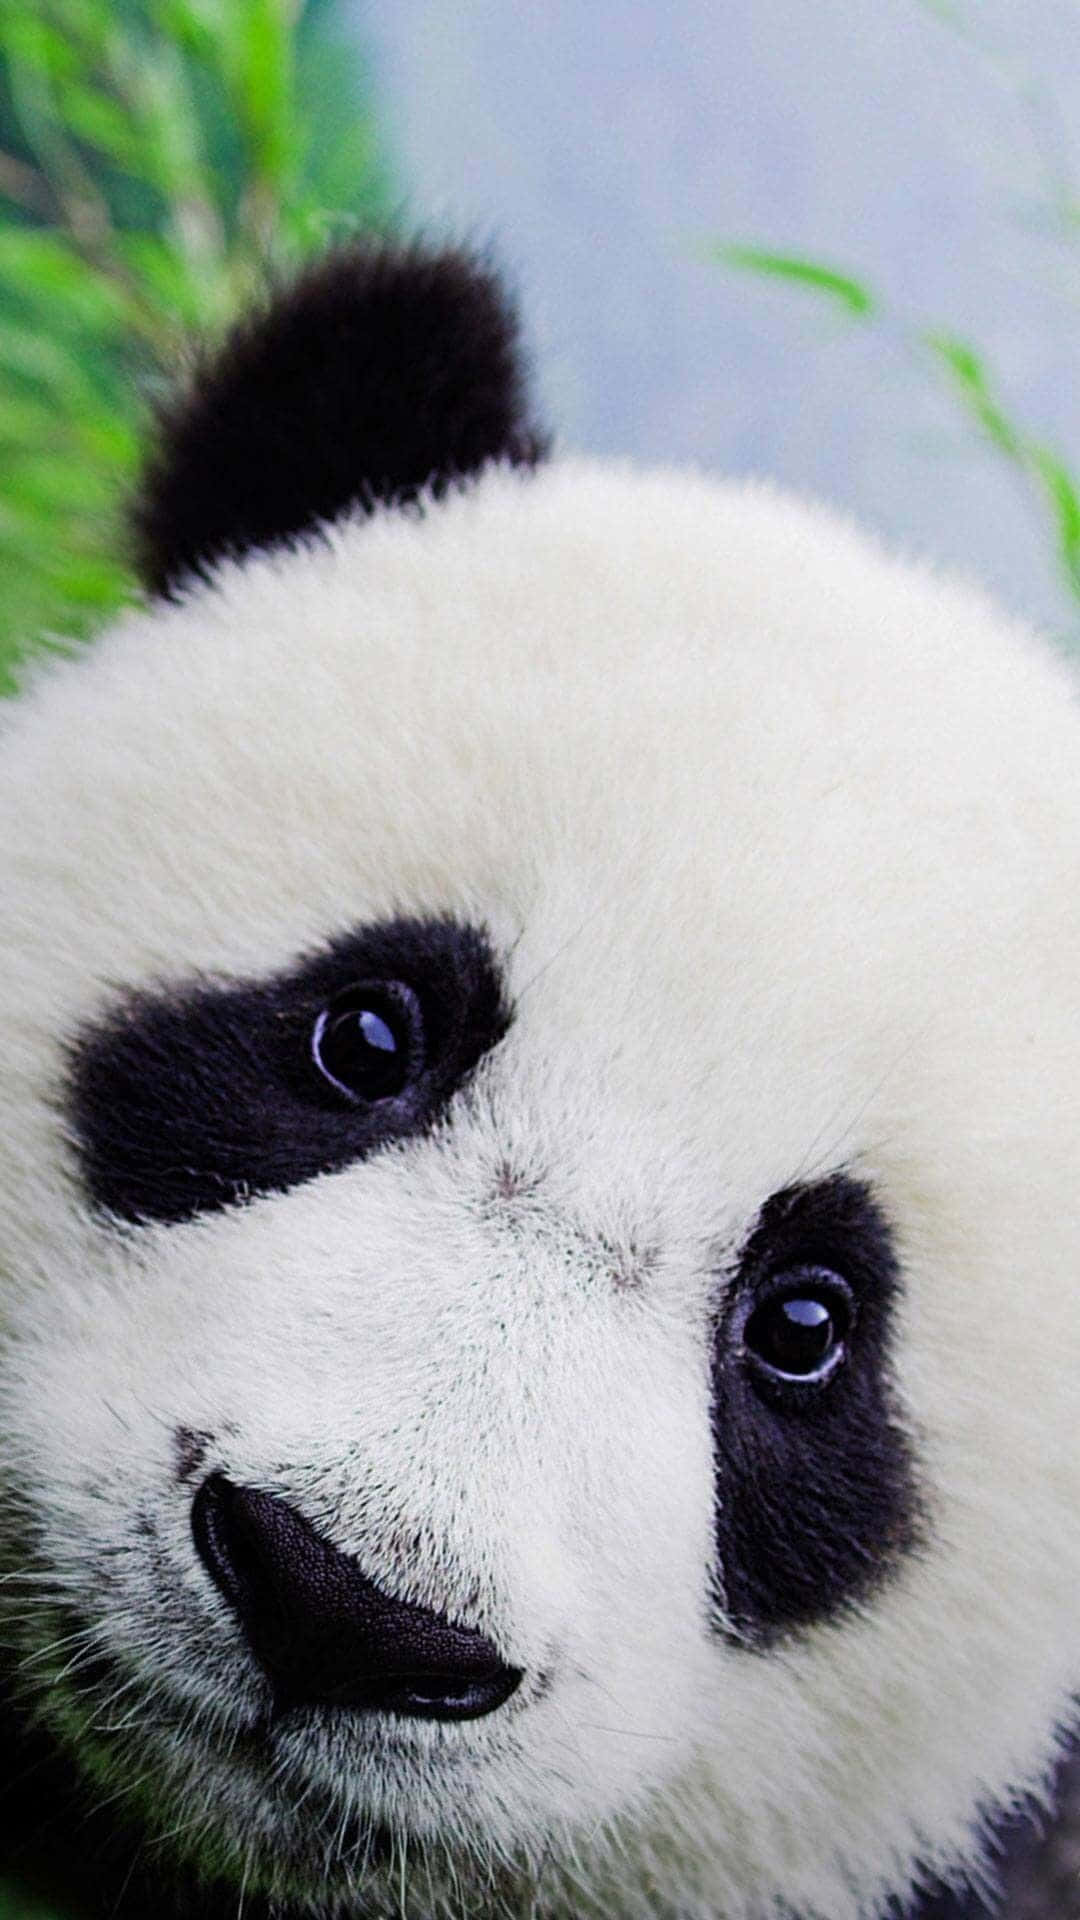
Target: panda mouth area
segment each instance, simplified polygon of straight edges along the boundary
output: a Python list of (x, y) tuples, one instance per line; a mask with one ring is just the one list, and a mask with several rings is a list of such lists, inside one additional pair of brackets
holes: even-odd
[(458, 1722), (483, 1717), (510, 1697), (518, 1685), (519, 1671), (495, 1667), (465, 1683), (457, 1673), (434, 1671), (361, 1672), (328, 1688), (320, 1700), (311, 1702), (301, 1694), (294, 1697), (287, 1683), (275, 1688), (271, 1719), (272, 1726), (301, 1721), (314, 1709), (324, 1717), (350, 1713), (362, 1717), (374, 1712), (401, 1718), (419, 1718)]

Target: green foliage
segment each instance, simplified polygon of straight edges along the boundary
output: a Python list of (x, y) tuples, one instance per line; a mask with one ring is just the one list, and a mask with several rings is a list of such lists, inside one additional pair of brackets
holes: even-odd
[(1080, 601), (1080, 494), (1076, 480), (1057, 452), (1022, 431), (1006, 414), (981, 359), (969, 344), (946, 332), (925, 331), (919, 336), (924, 345), (946, 371), (966, 411), (996, 448), (1034, 485), (1054, 525), (1058, 562), (1071, 591)]
[[(1009, 414), (982, 357), (969, 342), (943, 330), (908, 325), (901, 328), (906, 338), (946, 379), (965, 413), (991, 445), (1012, 464), (1035, 494), (1052, 525), (1058, 564), (1071, 594), (1080, 601), (1080, 481), (1057, 451), (1026, 432)], [(849, 315), (860, 321), (890, 319), (886, 304), (866, 283), (819, 262), (739, 244), (713, 243), (708, 255), (734, 268), (801, 285), (837, 304)]]
[[(1030, 433), (1013, 417), (977, 347), (949, 331), (904, 321), (862, 280), (819, 261), (744, 244), (713, 242), (707, 254), (730, 267), (807, 288), (858, 321), (870, 321), (897, 333), (946, 382), (967, 418), (993, 449), (1012, 466), (1050, 524), (1059, 572), (1074, 602), (1080, 601), (1080, 477), (1058, 451)], [(1040, 150), (1045, 134), (1045, 117), (1028, 80), (995, 50), (978, 6), (971, 0), (915, 0), (947, 34), (1026, 104)], [(1059, 156), (1048, 167), (1044, 159), (1046, 206), (1059, 239), (1073, 253), (1080, 230), (1080, 198)]]
[(820, 263), (798, 257), (740, 244), (719, 244), (707, 251), (724, 264), (802, 285), (829, 296), (853, 316), (862, 317), (873, 313), (875, 301), (863, 284)]
[(9, 685), (16, 654), (39, 635), (78, 638), (125, 600), (132, 586), (121, 556), (120, 508), (135, 471), (146, 396), (181, 354), (186, 336), (217, 331), (273, 265), (287, 265), (330, 239), (384, 221), (387, 199), (356, 52), (338, 24), (328, 0), (3, 0), (0, 10), (0, 684)]

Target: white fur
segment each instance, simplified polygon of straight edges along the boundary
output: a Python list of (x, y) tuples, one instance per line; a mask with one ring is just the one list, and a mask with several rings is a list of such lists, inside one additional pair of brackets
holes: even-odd
[[(212, 586), (120, 621), (84, 659), (43, 669), (5, 718), (0, 763), (2, 925), (0, 1477), (30, 1512), (40, 1546), (27, 1583), (0, 1588), (44, 1710), (96, 1772), (146, 1800), (150, 1822), (313, 1905), (359, 1885), (370, 1915), (496, 1912), (690, 1920), (865, 1920), (923, 1864), (978, 1869), (978, 1809), (1041, 1784), (1080, 1675), (1077, 1385), (1080, 1374), (1080, 725), (1071, 681), (1047, 649), (968, 590), (892, 559), (829, 515), (764, 489), (566, 461), (528, 478), (500, 469), (418, 517), (386, 512), (294, 550), (221, 567)], [(211, 974), (267, 974), (365, 919), (445, 910), (490, 927), (517, 1018), (436, 1133), (278, 1195), (173, 1227), (119, 1228), (84, 1199), (60, 1099), (64, 1041), (121, 986)], [(712, 1504), (708, 1337), (725, 1270), (771, 1192), (844, 1165), (871, 1182), (898, 1234), (904, 1281), (894, 1369), (929, 1507), (929, 1539), (859, 1613), (753, 1655), (709, 1631)], [(553, 1678), (486, 1719), (449, 1726), (389, 1721), (282, 1740), (274, 1774), (244, 1757), (255, 1687), (239, 1631), (196, 1558), (169, 1447), (177, 1425), (216, 1435), (211, 1466), (286, 1496), (390, 1590), (482, 1625), (510, 1661)], [(112, 1702), (80, 1686), (81, 1643), (47, 1650), (69, 1603), (126, 1679)], [(334, 1854), (351, 1811), (409, 1834), (391, 1869)]]

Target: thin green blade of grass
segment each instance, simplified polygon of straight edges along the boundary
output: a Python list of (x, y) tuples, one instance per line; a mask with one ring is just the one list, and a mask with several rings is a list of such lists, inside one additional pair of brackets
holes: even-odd
[(0, 224), (0, 283), (9, 282), (13, 295), (24, 300), (33, 298), (49, 302), (60, 318), (69, 320), (90, 338), (112, 335), (134, 326), (137, 316), (126, 290), (85, 262), (70, 239), (58, 231)]
[(1054, 523), (1059, 559), (1071, 590), (1080, 598), (1080, 487), (1063, 459), (1052, 449), (1025, 434), (1009, 418), (994, 391), (984, 362), (968, 342), (944, 332), (924, 332), (920, 337), (949, 376), (969, 414), (997, 448), (1034, 480), (1044, 495)]
[(291, 12), (280, 0), (249, 0), (242, 73), (241, 99), (258, 171), (280, 191), (290, 176), (296, 160), (295, 118), (293, 110), (293, 72)]
[[(1013, 421), (998, 395), (984, 360), (971, 342), (946, 329), (914, 326), (900, 319), (898, 332), (912, 347), (930, 357), (939, 372), (944, 375), (969, 419), (1040, 495), (1052, 518), (1059, 565), (1070, 593), (1080, 600), (1080, 484), (1060, 454), (1029, 436)], [(817, 261), (753, 246), (712, 242), (706, 256), (736, 269), (802, 286), (825, 295), (855, 317), (889, 322), (896, 332), (897, 320), (862, 281)], [(953, 7), (923, 0), (944, 18), (953, 15)]]
[(39, 328), (0, 318), (0, 383), (8, 378), (48, 393), (58, 405), (74, 410), (93, 405), (95, 394), (94, 384), (81, 356), (58, 337), (44, 332)]
[(1042, 482), (1057, 526), (1059, 557), (1076, 595), (1080, 599), (1080, 487), (1069, 470), (1056, 454), (1039, 444), (1031, 443), (1026, 450), (1029, 463)]
[[(59, 29), (68, 41), (78, 42), (85, 54), (100, 52), (116, 29), (118, 18), (117, 0), (39, 0), (35, 17), (50, 15), (59, 25)], [(13, 6), (9, 9), (16, 17), (21, 10)]]
[(737, 243), (717, 243), (710, 247), (710, 254), (727, 265), (765, 277), (798, 284), (829, 298), (855, 317), (865, 318), (877, 311), (877, 299), (864, 283), (819, 261)]
[(9, 60), (18, 61), (51, 81), (58, 75), (73, 78), (79, 73), (81, 64), (79, 49), (70, 35), (63, 33), (45, 18), (33, 17), (22, 11), (12, 13), (0, 21), (0, 46)]
[(140, 130), (123, 107), (105, 89), (88, 84), (83, 77), (73, 79), (57, 76), (54, 82), (57, 107), (67, 126), (84, 147), (92, 148), (132, 178), (156, 184), (153, 156), (139, 136)]
[(946, 373), (966, 408), (994, 444), (1011, 459), (1023, 459), (1024, 438), (1008, 418), (1001, 404), (991, 390), (990, 379), (982, 359), (968, 342), (948, 332), (929, 330), (918, 336)]

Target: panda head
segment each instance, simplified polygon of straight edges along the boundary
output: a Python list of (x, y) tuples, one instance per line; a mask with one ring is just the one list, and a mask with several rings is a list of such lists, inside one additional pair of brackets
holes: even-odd
[(758, 486), (541, 455), (501, 291), (476, 262), (420, 251), (337, 254), (248, 318), (165, 412), (135, 517), (147, 596), (82, 658), (42, 668), (4, 719), (0, 1059), (0, 1624), (12, 1736), (53, 1765), (152, 1884), (194, 1880), (202, 1914), (261, 1899), (279, 1916), (570, 1915), (875, 1920), (929, 1877), (982, 1873), (985, 1821), (1045, 1783), (1080, 1675), (1077, 1507), (1080, 718), (1064, 671), (974, 593), (897, 562), (826, 513)]

